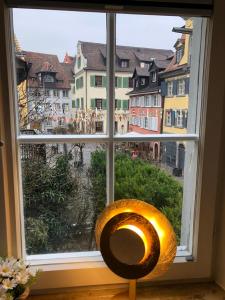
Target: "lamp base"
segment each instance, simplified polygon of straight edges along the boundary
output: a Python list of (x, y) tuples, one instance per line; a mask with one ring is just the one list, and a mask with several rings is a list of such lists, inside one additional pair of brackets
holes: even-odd
[(146, 298), (141, 297), (137, 297), (136, 292), (136, 285), (137, 281), (135, 280), (130, 280), (129, 283), (129, 291), (127, 292), (123, 292), (119, 293), (111, 298), (113, 300), (146, 300)]

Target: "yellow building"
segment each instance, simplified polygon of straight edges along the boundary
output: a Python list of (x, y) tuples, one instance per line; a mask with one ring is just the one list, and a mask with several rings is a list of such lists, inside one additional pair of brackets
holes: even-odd
[(27, 124), (28, 113), (27, 104), (27, 81), (28, 67), (26, 62), (25, 62), (21, 47), (18, 40), (15, 35), (14, 38), (14, 43), (16, 58), (15, 62), (16, 62), (17, 85), (17, 92), (18, 112), (19, 124), (20, 128), (26, 128)]
[[(189, 105), (189, 96), (190, 58), (190, 42), (193, 24), (191, 19), (185, 19), (185, 26), (181, 28), (174, 28), (173, 31), (182, 33), (182, 36), (177, 41), (174, 46), (176, 51), (171, 62), (163, 73), (161, 73), (162, 85), (162, 93), (164, 96), (164, 110), (162, 132), (165, 133), (187, 134), (188, 109)], [(183, 175), (185, 148), (185, 143), (168, 142), (164, 144), (163, 154), (165, 153), (164, 161), (174, 169), (174, 175), (181, 176)]]

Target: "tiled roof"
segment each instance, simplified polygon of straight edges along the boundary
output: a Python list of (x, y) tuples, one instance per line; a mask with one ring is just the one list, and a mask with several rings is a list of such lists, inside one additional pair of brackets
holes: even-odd
[(148, 67), (142, 67), (144, 68), (140, 67), (137, 67), (135, 68), (137, 76), (143, 76), (148, 77), (149, 75)]
[[(116, 71), (133, 72), (135, 68), (140, 65), (140, 61), (148, 61), (150, 62), (153, 58), (161, 60), (167, 59), (169, 57), (174, 53), (170, 50), (145, 48), (126, 46), (116, 46), (116, 57), (117, 55), (116, 64)], [(85, 42), (80, 42), (81, 44), (82, 52), (84, 56), (87, 60), (87, 65), (86, 69), (101, 70), (106, 70), (105, 60), (106, 56), (106, 46), (105, 44)], [(122, 68), (120, 65), (120, 59), (129, 60), (129, 64), (128, 68)]]
[[(28, 80), (29, 87), (35, 87), (33, 88), (39, 87), (40, 84), (38, 79), (37, 74), (41, 72), (54, 72), (56, 75), (56, 83), (55, 83), (51, 85), (55, 88), (61, 89), (65, 89), (70, 88), (70, 84), (71, 76), (66, 68), (70, 68), (64, 66), (65, 64), (59, 62), (57, 55), (41, 53), (32, 52), (28, 51), (24, 51), (24, 57), (26, 62), (30, 64), (30, 69), (28, 75)], [(71, 68), (73, 68), (73, 64), (69, 64)]]
[(176, 56), (175, 54), (171, 61), (165, 69), (165, 70), (159, 73), (162, 75), (178, 70), (185, 68), (187, 68), (188, 65), (186, 64), (180, 65), (176, 63)]

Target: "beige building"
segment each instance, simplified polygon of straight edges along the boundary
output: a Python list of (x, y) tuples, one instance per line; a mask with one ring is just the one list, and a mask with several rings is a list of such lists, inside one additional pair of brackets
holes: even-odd
[[(75, 77), (75, 98), (73, 95), (72, 106), (72, 111), (75, 120), (79, 121), (80, 131), (88, 133), (107, 133), (106, 122), (108, 101), (107, 103), (106, 88), (107, 79), (106, 76), (106, 46), (103, 44), (84, 42), (79, 41), (77, 45), (77, 53), (74, 71)], [(127, 95), (133, 88), (133, 84), (132, 77), (135, 67), (145, 68), (154, 58), (165, 59), (172, 54), (170, 50), (153, 49), (123, 46), (117, 46), (116, 51), (116, 60), (115, 73), (116, 77), (115, 100), (115, 132), (122, 134), (128, 132), (129, 128), (129, 96)]]

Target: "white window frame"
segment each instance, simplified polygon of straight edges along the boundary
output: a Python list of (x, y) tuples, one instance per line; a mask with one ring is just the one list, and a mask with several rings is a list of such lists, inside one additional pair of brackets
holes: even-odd
[[(168, 280), (208, 278), (212, 275), (211, 262), (213, 247), (213, 230), (215, 206), (217, 191), (219, 164), (219, 155), (222, 143), (219, 138), (215, 139), (214, 132), (219, 136), (222, 134), (223, 90), (221, 83), (221, 78), (225, 79), (221, 72), (216, 73), (220, 69), (223, 50), (223, 43), (219, 43), (223, 34), (224, 14), (220, 13), (225, 9), (223, 1), (214, 0), (216, 3), (212, 21), (208, 23), (206, 39), (202, 39), (201, 48), (206, 41), (206, 57), (199, 60), (204, 68), (204, 79), (199, 81), (203, 74), (203, 68), (200, 69), (200, 77), (198, 72), (194, 72), (190, 83), (190, 87), (197, 82), (201, 87), (202, 81), (209, 84), (203, 90), (203, 96), (200, 89), (194, 91), (196, 97), (207, 99), (207, 111), (203, 101), (201, 124), (198, 120), (196, 128), (200, 127), (200, 138), (196, 134), (178, 135), (154, 135), (137, 138), (132, 137), (125, 139), (129, 141), (142, 141), (191, 140), (201, 145), (199, 151), (198, 183), (196, 193), (197, 200), (195, 210), (193, 255), (194, 259), (188, 262), (183, 256), (177, 257), (172, 267), (160, 280)], [(1, 79), (0, 84), (0, 120), (1, 140), (7, 141), (1, 149), (0, 156), (0, 192), (2, 196), (0, 200), (1, 216), (1, 242), (0, 247), (1, 253), (7, 255), (22, 256), (22, 244), (23, 228), (20, 221), (22, 206), (20, 208), (18, 183), (19, 173), (17, 161), (17, 151), (18, 143), (30, 143), (30, 137), (21, 137), (16, 141), (15, 111), (14, 100), (16, 93), (15, 84), (13, 84), (13, 69), (14, 63), (12, 57), (12, 32), (10, 28), (10, 11), (3, 1), (0, 4), (0, 42), (2, 46), (0, 50)], [(32, 262), (35, 266), (42, 264), (43, 273), (36, 287), (38, 289), (102, 284), (125, 283), (124, 279), (115, 277), (105, 266), (99, 253), (93, 253), (85, 258), (76, 256), (74, 260), (65, 256), (64, 258), (51, 255), (47, 256), (43, 263), (37, 256), (37, 260)], [(96, 142), (108, 142), (108, 158), (107, 162), (109, 173), (114, 173), (113, 160), (113, 123), (108, 123), (108, 136), (94, 137)], [(109, 99), (114, 100), (114, 47), (108, 47), (108, 75), (109, 79), (108, 88)], [(48, 141), (52, 143), (73, 142), (81, 139), (85, 142), (93, 141), (93, 137), (81, 136), (75, 138), (71, 136), (48, 136)], [(108, 14), (108, 44), (113, 46), (115, 41), (115, 14)], [(107, 177), (108, 193), (108, 200), (113, 194), (112, 182)], [(114, 101), (109, 101), (110, 105), (109, 113), (109, 120), (113, 120), (114, 115), (113, 106)], [(34, 135), (34, 142), (43, 142), (43, 137)], [(114, 142), (119, 142), (125, 138), (114, 137)], [(213, 164), (209, 163), (213, 152), (215, 159)], [(204, 37), (205, 26), (203, 22), (202, 28)], [(193, 64), (194, 68), (198, 70), (198, 64)], [(195, 165), (196, 155), (195, 159), (189, 162)], [(215, 96), (217, 100), (216, 109), (214, 101)], [(209, 69), (205, 67), (210, 60)], [(191, 121), (187, 126), (191, 129)], [(212, 51), (208, 50), (212, 44)], [(192, 177), (192, 186), (195, 181)], [(208, 205), (202, 205), (203, 201)], [(193, 35), (193, 45), (195, 40)], [(147, 276), (144, 280), (149, 280)]]
[(173, 97), (173, 81), (168, 81), (167, 84), (167, 96), (171, 97), (172, 95)]
[(177, 82), (177, 94), (178, 96), (182, 96), (185, 95), (185, 79), (181, 78), (183, 79), (178, 79)]
[(156, 82), (156, 71), (153, 71), (152, 74), (152, 82)]
[(171, 126), (172, 124), (172, 112), (169, 108), (169, 110), (165, 110), (165, 126)]

